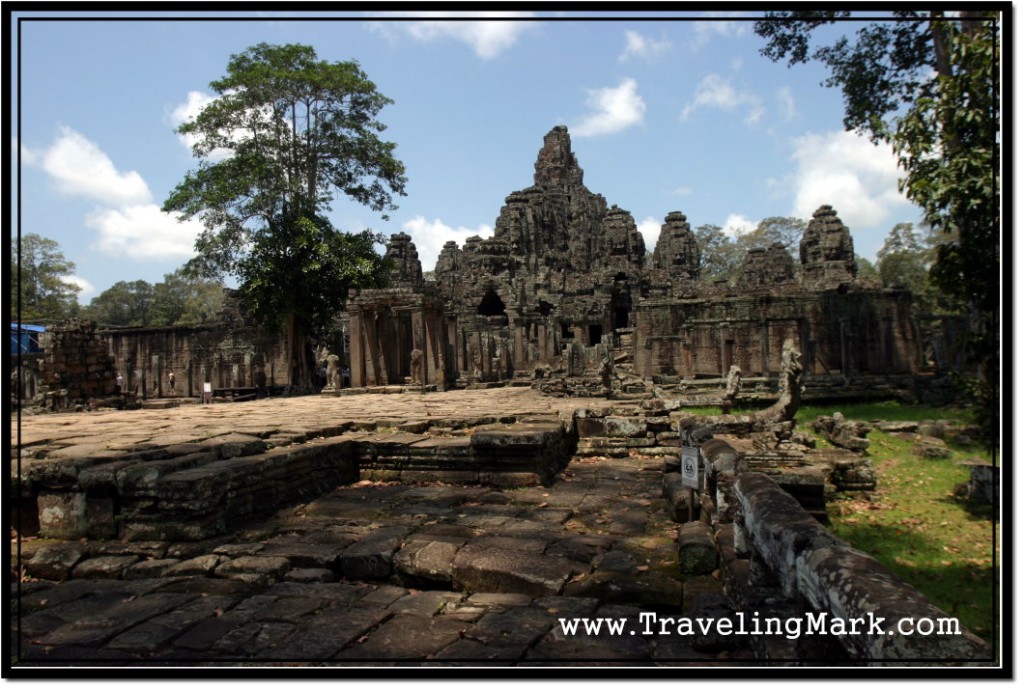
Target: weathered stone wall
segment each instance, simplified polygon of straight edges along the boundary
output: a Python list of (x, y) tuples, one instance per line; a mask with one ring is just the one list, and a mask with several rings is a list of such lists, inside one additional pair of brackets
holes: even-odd
[(75, 405), (85, 404), (94, 399), (116, 396), (118, 392), (114, 359), (109, 353), (103, 340), (96, 332), (94, 323), (84, 320), (72, 319), (57, 323), (41, 337), (41, 342), (45, 355), (39, 366), (39, 374), (42, 384), (39, 403), (46, 409), (63, 410)]
[(176, 395), (201, 397), (204, 382), (211, 382), (214, 388), (255, 386), (258, 371), (266, 375), (266, 386), (287, 386), (289, 374), (287, 348), (284, 335), (270, 332), (239, 322), (224, 321), (216, 323), (188, 326), (107, 329), (99, 333), (117, 364), (117, 369), (123, 376), (127, 390), (146, 397), (168, 396), (168, 373), (174, 371)]
[(766, 292), (760, 295), (723, 295), (717, 299), (647, 300), (637, 306), (634, 316), (634, 371), (641, 376), (669, 374), (689, 378), (725, 376), (732, 365), (739, 365), (744, 376), (767, 376), (776, 374), (783, 342), (789, 337), (799, 343), (807, 374), (879, 374), (914, 373), (920, 370), (920, 352), (910, 313), (910, 294), (904, 291), (860, 290), (845, 293), (817, 292), (782, 295)]

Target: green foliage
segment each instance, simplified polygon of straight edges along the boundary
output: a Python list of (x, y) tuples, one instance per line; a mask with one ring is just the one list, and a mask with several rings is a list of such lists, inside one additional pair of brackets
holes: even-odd
[[(394, 155), (395, 145), (377, 136), (386, 129), (376, 116), (391, 101), (380, 93), (355, 62), (320, 62), (311, 46), (260, 44), (230, 58), (226, 76), (210, 84), (219, 96), (178, 132), (194, 137), (193, 153), (201, 161), (165, 200), (164, 210), (202, 219), (206, 229), (195, 242), (198, 256), (187, 265), (190, 272), (203, 276), (235, 275), (254, 313), (272, 324), (287, 323), (290, 330), (306, 333), (321, 327), (343, 307), (348, 287), (380, 284), (383, 266), (372, 247), (380, 238), (369, 231), (348, 236), (333, 229), (326, 216), (335, 197), (342, 196), (383, 214), (396, 208), (392, 195), (404, 195), (405, 167)], [(300, 338), (293, 333), (290, 340), (298, 350)]]
[(924, 317), (945, 313), (962, 313), (962, 305), (955, 305), (941, 293), (931, 280), (929, 270), (935, 259), (935, 245), (910, 223), (901, 223), (894, 226), (878, 253), (878, 272), (885, 287), (902, 287), (908, 289), (914, 294), (916, 315)]
[(171, 273), (165, 274), (164, 281), (154, 286), (153, 323), (157, 325), (167, 325), (201, 323), (214, 320), (223, 307), (224, 301), (224, 287), (221, 282), (203, 279), (190, 274), (184, 266)]
[(870, 282), (874, 282), (880, 285), (883, 281), (880, 273), (877, 267), (871, 261), (860, 255), (856, 255), (855, 259), (858, 279), (862, 280), (866, 280)]
[(368, 230), (355, 234), (337, 233), (325, 219), (312, 219), (303, 217), (295, 221), (271, 225), (264, 231), (254, 234), (252, 251), (239, 262), (238, 271), (242, 293), (255, 316), (274, 326), (284, 325), (287, 315), (302, 315), (305, 327), (314, 331), (320, 326), (326, 326), (344, 303), (351, 287), (384, 287), (386, 276), (384, 258), (374, 250), (374, 245), (384, 239)]
[(700, 274), (705, 280), (714, 281), (725, 280), (731, 282), (736, 278), (749, 250), (757, 248), (766, 248), (776, 243), (781, 243), (794, 258), (798, 257), (799, 244), (807, 225), (805, 221), (792, 217), (770, 217), (762, 220), (754, 230), (746, 233), (737, 233), (735, 238), (731, 237), (720, 226), (709, 224), (702, 225), (695, 229), (694, 233), (701, 255)]
[(19, 278), (21, 287), (20, 318), (22, 322), (51, 322), (77, 315), (79, 307), (77, 297), (81, 287), (67, 281), (66, 277), (74, 272), (75, 265), (64, 257), (57, 242), (36, 234), (25, 234), (20, 239), (14, 236), (11, 241), (10, 292), (12, 312), (16, 314), (19, 305), (18, 298)]
[[(855, 42), (845, 35), (812, 51), (809, 40), (816, 29), (849, 16), (849, 12), (823, 11), (769, 12), (754, 30), (768, 41), (761, 53), (776, 61), (788, 57), (790, 66), (813, 58), (829, 67), (832, 75), (824, 84), (843, 89), (846, 128), (868, 133), (876, 141), (891, 143), (907, 176), (900, 183), (901, 192), (923, 209), (925, 221), (941, 239), (928, 272), (933, 282), (950, 301), (966, 304), (973, 318), (968, 353), (992, 399), (982, 405), (992, 408), (998, 395), (999, 267), (1000, 180), (999, 71), (1002, 14), (994, 11), (960, 12), (957, 17), (937, 9), (925, 11), (896, 11), (891, 20), (870, 22), (857, 30)], [(887, 272), (892, 276), (907, 268), (905, 255), (895, 257)]]
[(756, 229), (750, 232), (740, 235), (737, 239), (737, 244), (743, 249), (744, 253), (754, 248), (767, 248), (776, 243), (782, 244), (794, 259), (799, 259), (799, 247), (808, 222), (795, 217), (770, 217), (760, 221)]
[(732, 239), (728, 237), (720, 226), (709, 224), (704, 224), (695, 229), (694, 233), (700, 253), (700, 276), (706, 281), (731, 280), (742, 262), (743, 256)]
[(88, 306), (83, 309), (83, 315), (103, 326), (150, 326), (154, 316), (154, 303), (156, 294), (154, 286), (143, 280), (119, 281), (92, 299)]

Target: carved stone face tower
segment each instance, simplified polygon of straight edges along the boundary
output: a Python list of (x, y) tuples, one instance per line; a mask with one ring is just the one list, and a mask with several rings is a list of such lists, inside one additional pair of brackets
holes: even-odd
[(823, 205), (815, 211), (800, 244), (800, 259), (802, 267), (802, 282), (806, 288), (818, 290), (834, 290), (845, 284), (851, 284), (856, 278), (856, 261), (852, 238), (848, 229), (838, 217), (834, 209), (828, 205)]

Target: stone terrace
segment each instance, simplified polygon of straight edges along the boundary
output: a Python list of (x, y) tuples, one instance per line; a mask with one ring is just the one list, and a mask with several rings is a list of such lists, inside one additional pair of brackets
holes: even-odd
[[(327, 661), (331, 664), (415, 661), (433, 664), (705, 664), (753, 657), (743, 642), (667, 634), (643, 635), (639, 613), (656, 611), (677, 617), (683, 606), (720, 607), (724, 601), (719, 582), (708, 575), (716, 561), (682, 569), (676, 528), (662, 499), (665, 456), (630, 453), (627, 457), (575, 456), (554, 484), (512, 487), (351, 479), (264, 517), (240, 522), (226, 533), (200, 540), (158, 539), (27, 540), (21, 543), (21, 563), (27, 576), (12, 625), (16, 660), (42, 665)], [(74, 469), (69, 459), (102, 457), (100, 450), (137, 452), (218, 439), (219, 454), (249, 438), (279, 446), (252, 456), (323, 443), (357, 429), (419, 434), (427, 421), (433, 430), (458, 430), (516, 422), (512, 430), (559, 421), (569, 428), (580, 400), (547, 398), (525, 388), (442, 393), (284, 399), (169, 409), (25, 417), (21, 427), (23, 465)], [(566, 636), (559, 630), (558, 617), (625, 617), (637, 635)], [(231, 462), (250, 456), (232, 456), (214, 463)], [(699, 543), (708, 552), (710, 533)]]

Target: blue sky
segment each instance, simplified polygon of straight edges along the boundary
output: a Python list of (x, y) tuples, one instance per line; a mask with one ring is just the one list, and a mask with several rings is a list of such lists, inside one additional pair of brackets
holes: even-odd
[[(445, 241), (490, 234), (506, 195), (532, 184), (533, 164), (544, 135), (555, 125), (567, 124), (587, 188), (633, 214), (651, 251), (664, 216), (682, 210), (694, 228), (710, 222), (741, 233), (769, 215), (808, 218), (820, 204), (832, 204), (851, 231), (857, 253), (872, 259), (894, 224), (919, 221), (919, 212), (897, 192), (898, 169), (890, 151), (842, 130), (842, 94), (819, 85), (827, 74), (814, 63), (790, 69), (760, 56), (751, 14), (631, 13), (642, 22), (606, 14), (599, 21), (565, 13), (509, 13), (466, 22), (424, 13), (393, 16), (334, 14), (340, 21), (300, 21), (302, 14), (264, 13), (209, 22), (211, 15), (133, 15), (145, 21), (113, 21), (81, 12), (66, 21), (15, 21), (10, 46), (20, 71), (20, 98), (13, 98), (15, 135), (21, 154), (20, 229), (54, 239), (73, 263), (83, 305), (117, 281), (142, 279), (154, 283), (189, 259), (198, 224), (181, 224), (158, 211), (170, 191), (196, 163), (174, 128), (213, 95), (208, 83), (224, 75), (229, 56), (260, 42), (309, 44), (326, 60), (357, 60), (381, 92), (396, 102), (379, 115), (408, 170), (407, 193), (388, 222), (359, 205), (338, 202), (331, 217), (339, 229), (410, 233), (428, 271)], [(55, 14), (14, 14), (55, 19)]]

